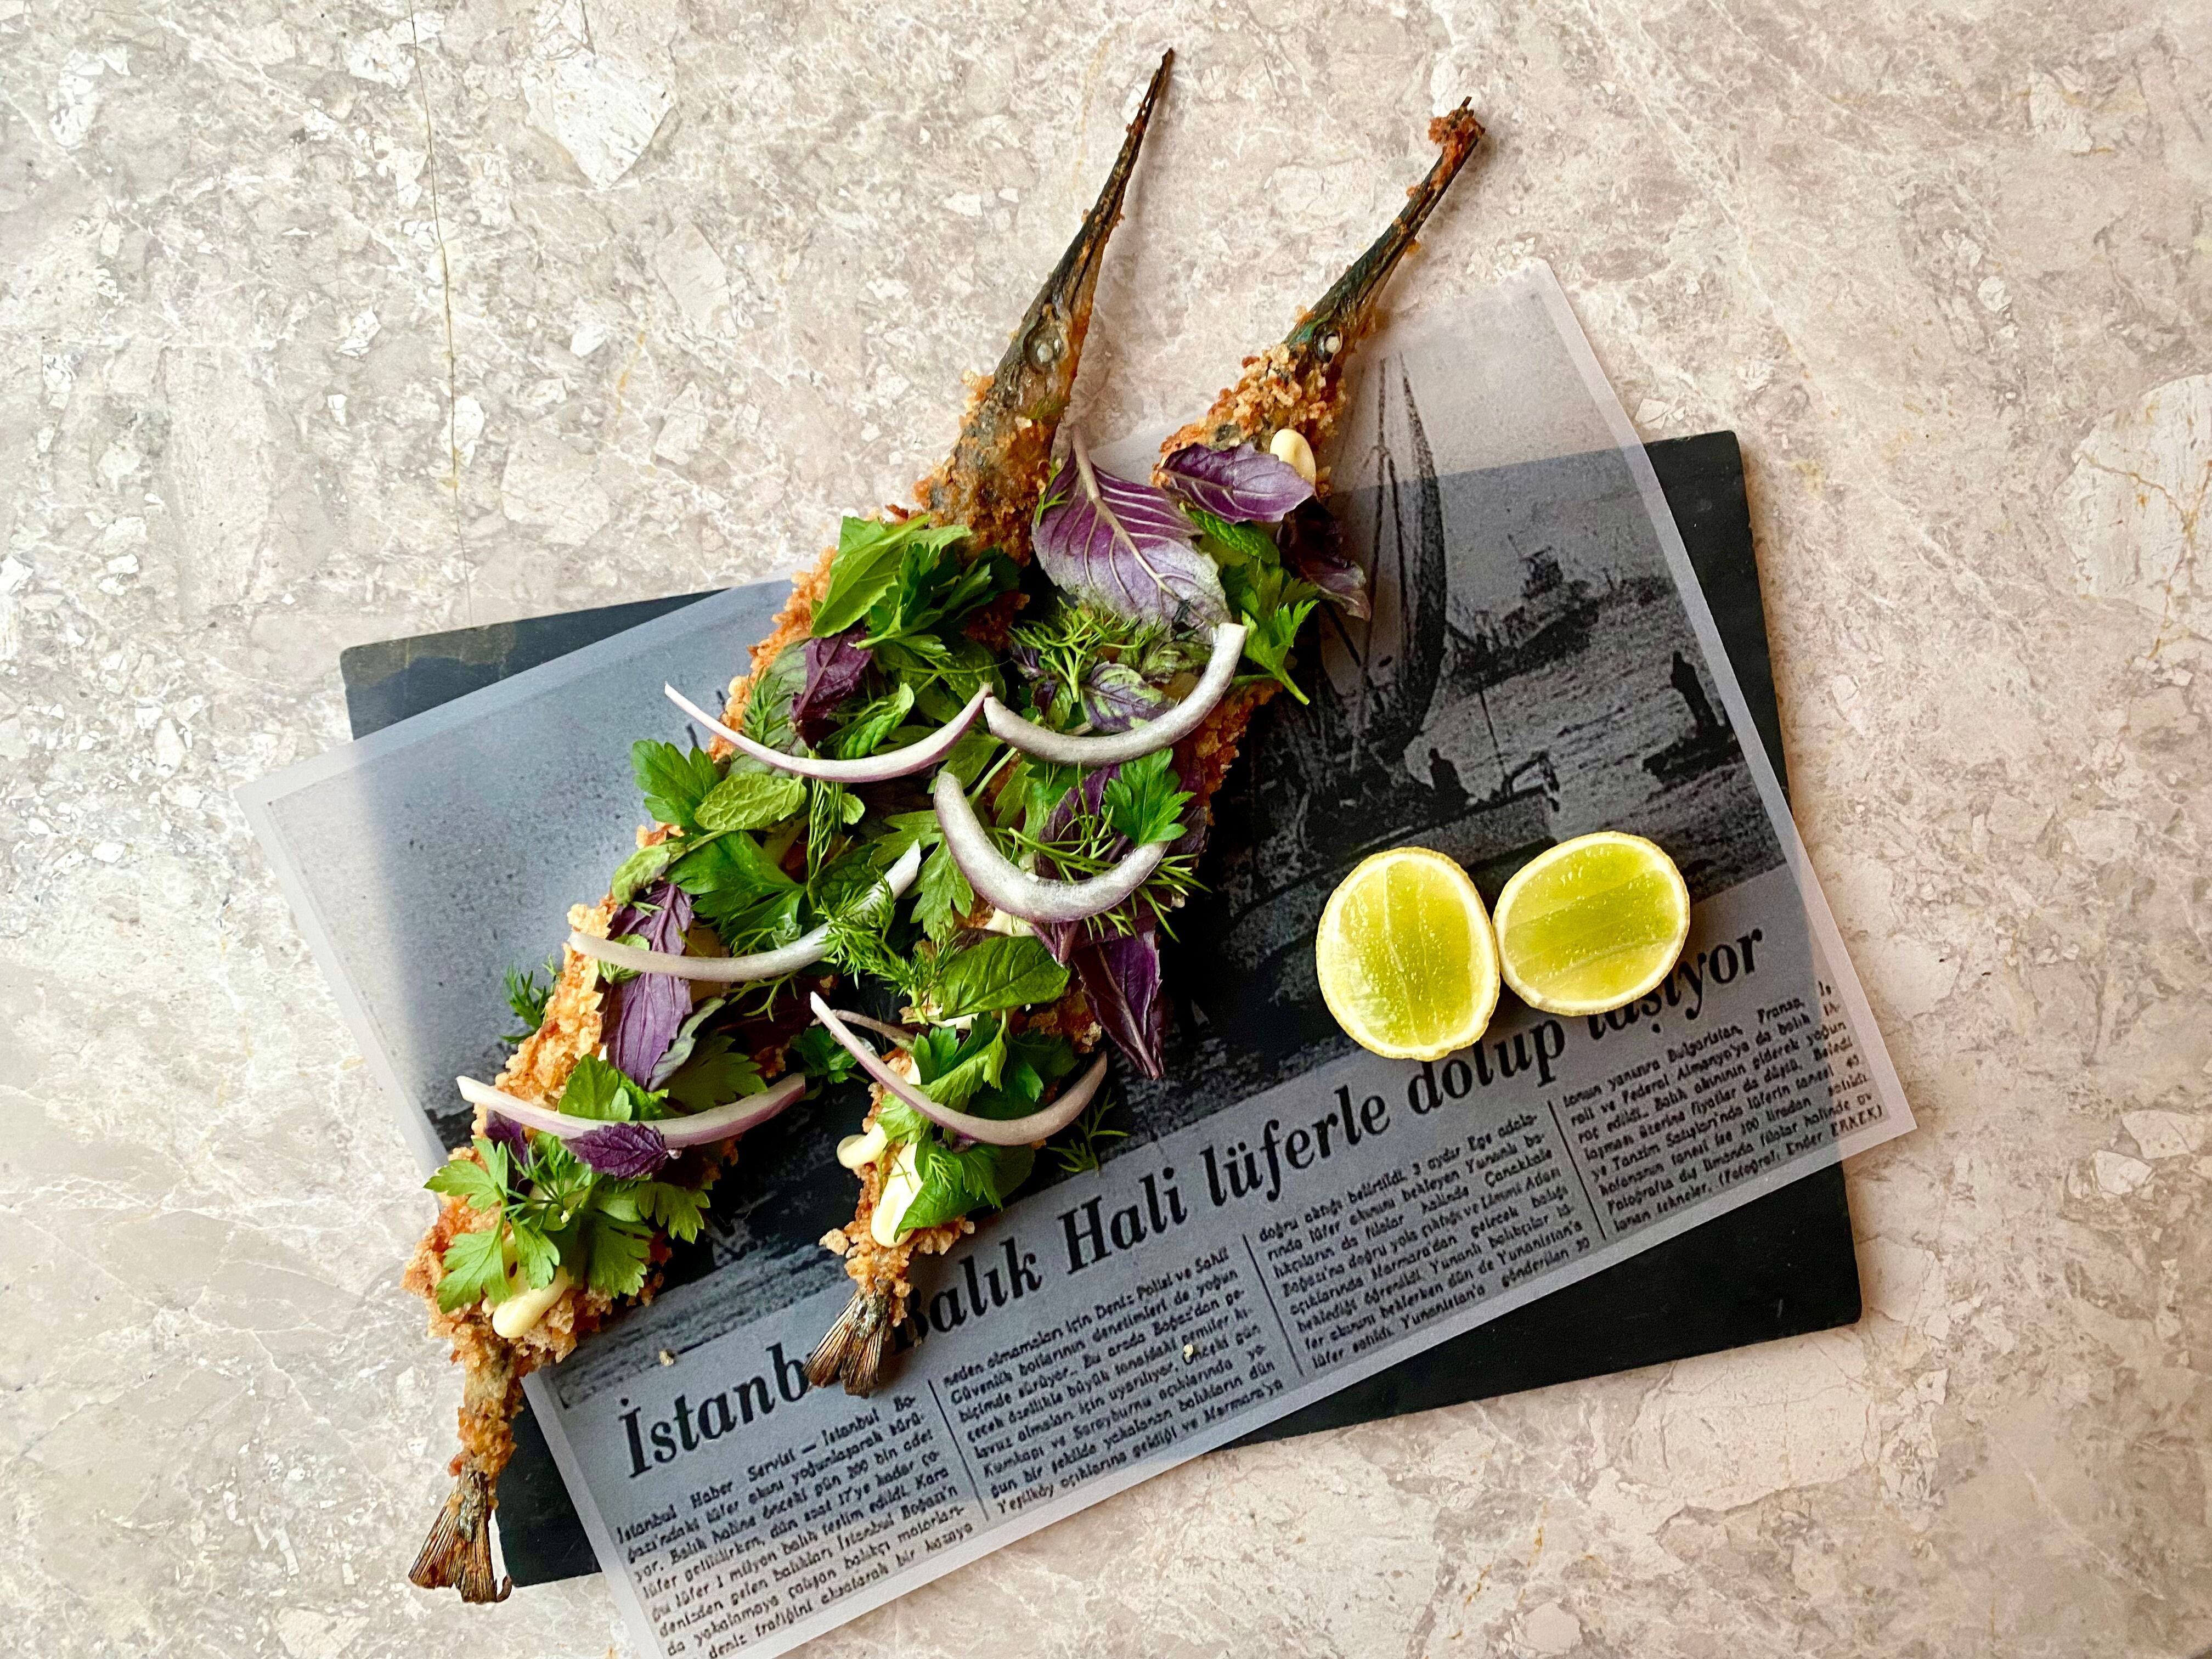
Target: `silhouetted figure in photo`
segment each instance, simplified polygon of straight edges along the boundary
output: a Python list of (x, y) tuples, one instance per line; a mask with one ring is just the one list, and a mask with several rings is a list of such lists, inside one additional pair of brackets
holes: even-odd
[(1439, 805), (1447, 815), (1455, 816), (1466, 807), (1468, 796), (1456, 769), (1442, 754), (1439, 749), (1432, 745), (1429, 751), (1431, 787), (1437, 796)]
[(1678, 649), (1674, 653), (1671, 676), (1671, 685), (1686, 699), (1695, 724), (1697, 735), (1702, 738), (1717, 732), (1723, 726), (1705, 693), (1697, 672)]

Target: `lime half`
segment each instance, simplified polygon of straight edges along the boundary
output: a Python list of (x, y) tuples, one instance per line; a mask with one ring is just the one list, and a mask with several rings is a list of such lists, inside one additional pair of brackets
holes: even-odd
[(1480, 896), (1465, 871), (1449, 856), (1409, 847), (1376, 854), (1358, 864), (1332, 894), (1322, 915), (1316, 945), (1319, 983), (1327, 1005), (1344, 1030), (1365, 1048), (1389, 1058), (1437, 1059), (1479, 1039), (1494, 1011), (1499, 987), (1497, 948)]
[(1686, 885), (1669, 856), (1654, 842), (1633, 835), (1607, 831), (1577, 837), (1540, 854), (1505, 884), (1494, 914), (1498, 952), (1504, 980), (1527, 1004), (1543, 1012), (1568, 1015), (1598, 1014), (1628, 1005), (1658, 988), (1674, 966), (1688, 934), (1691, 907)]

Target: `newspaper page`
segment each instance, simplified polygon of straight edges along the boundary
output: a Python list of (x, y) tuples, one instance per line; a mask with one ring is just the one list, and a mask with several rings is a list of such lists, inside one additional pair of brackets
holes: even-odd
[[(830, 1150), (866, 1102), (836, 1095), (750, 1135), (713, 1239), (667, 1290), (530, 1381), (533, 1404), (640, 1649), (668, 1656), (778, 1653), (955, 1567), (1380, 1369), (1912, 1126), (1911, 1115), (1761, 749), (1647, 459), (1544, 266), (1370, 340), (1333, 465), (1347, 550), (1370, 573), (1372, 617), (1327, 617), (1305, 706), (1278, 697), (1219, 800), (1204, 896), (1182, 921), (1166, 1079), (1123, 1080), (1126, 1129), (1091, 1170), (1048, 1171), (952, 1254), (919, 1264), (917, 1322), (872, 1399), (809, 1389), (801, 1364), (850, 1289), (813, 1237), (851, 1200)], [(539, 934), (620, 857), (629, 817), (617, 801), (544, 805), (636, 734), (658, 730), (660, 681), (711, 689), (767, 622), (757, 592), (708, 600), (289, 771), (248, 793), (247, 806), (319, 959), (427, 1159), (462, 1133), (449, 1079), (495, 1063), (498, 967), (544, 948)], [(1534, 850), (1600, 828), (1645, 834), (1676, 856), (1695, 902), (1690, 945), (1664, 986), (1629, 1009), (1571, 1020), (1528, 1012), (1509, 996), (1479, 1045), (1432, 1064), (1386, 1061), (1351, 1046), (1321, 1006), (1310, 945), (1322, 902), (1351, 865), (1383, 846), (1419, 843), (1459, 859), (1488, 895)]]

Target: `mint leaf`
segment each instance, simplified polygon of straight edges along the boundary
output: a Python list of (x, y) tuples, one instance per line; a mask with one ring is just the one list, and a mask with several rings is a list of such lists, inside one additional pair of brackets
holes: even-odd
[(503, 1227), (495, 1225), (491, 1228), (454, 1235), (441, 1257), (443, 1271), (436, 1291), (441, 1310), (452, 1314), (488, 1297), (495, 1304), (504, 1299), (511, 1289), (502, 1243)]
[(812, 612), (811, 632), (816, 638), (841, 634), (862, 618), (898, 578), (903, 556), (910, 547), (933, 554), (966, 538), (966, 526), (934, 526), (924, 518), (911, 518), (895, 524), (877, 520), (847, 517), (841, 521), (838, 548), (833, 559), (828, 588)]
[(805, 781), (790, 774), (765, 770), (733, 770), (698, 804), (695, 817), (700, 829), (720, 831), (750, 830), (770, 827), (797, 813), (805, 800)]
[(941, 945), (957, 933), (965, 915), (975, 907), (975, 900), (970, 884), (947, 849), (940, 843), (924, 861), (916, 881), (914, 916), (927, 938)]
[(1279, 562), (1276, 543), (1267, 532), (1250, 524), (1231, 523), (1194, 505), (1185, 508), (1200, 529), (1199, 546), (1223, 567), (1252, 564), (1272, 568)]
[[(507, 1199), (502, 1182), (482, 1164), (457, 1155), (438, 1169), (424, 1184), (428, 1190), (463, 1199), (471, 1208), (492, 1213), (501, 1212)], [(495, 1151), (504, 1156), (503, 1149), (494, 1147)]]
[(720, 774), (713, 758), (699, 749), (680, 750), (672, 744), (649, 739), (637, 741), (632, 747), (633, 772), (647, 810), (657, 821), (687, 829), (696, 828), (696, 810), (720, 781)]
[(610, 883), (610, 895), (617, 905), (627, 904), (637, 892), (659, 878), (670, 860), (696, 847), (696, 842), (672, 837), (653, 845), (637, 849), (618, 866)]
[(978, 937), (973, 943), (940, 957), (931, 999), (938, 1018), (944, 1019), (1055, 1000), (1065, 992), (1068, 974), (1036, 938), (989, 934)]
[(888, 693), (866, 703), (830, 740), (836, 755), (846, 758), (860, 758), (874, 754), (899, 726), (914, 707), (916, 695), (911, 686), (902, 682)]
[(1177, 840), (1186, 832), (1179, 813), (1192, 797), (1178, 787), (1180, 779), (1172, 768), (1172, 750), (1163, 749), (1123, 764), (1104, 787), (1101, 801), (1103, 815), (1115, 830), (1135, 845)]

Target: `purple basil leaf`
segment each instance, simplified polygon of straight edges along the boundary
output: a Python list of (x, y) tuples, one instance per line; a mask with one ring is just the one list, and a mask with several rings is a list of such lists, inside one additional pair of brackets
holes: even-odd
[(1198, 444), (1180, 448), (1166, 458), (1160, 468), (1172, 490), (1208, 513), (1231, 523), (1279, 520), (1316, 494), (1314, 486), (1285, 461), (1250, 444), (1219, 451)]
[(1206, 627), (1227, 620), (1227, 606), (1214, 563), (1194, 547), (1194, 529), (1170, 496), (1151, 485), (1115, 477), (1092, 466), (1079, 447), (1073, 465), (1060, 463), (1046, 493), (1064, 492), (1066, 498), (1042, 514), (1033, 530), (1032, 545), (1047, 575), (1064, 591), (1127, 619), (1161, 621), (1187, 629)]
[(1371, 615), (1364, 570), (1345, 553), (1341, 528), (1334, 518), (1316, 502), (1292, 513), (1279, 534), (1279, 554), (1284, 567), (1294, 575), (1313, 586), (1348, 614), (1363, 619)]
[(654, 1176), (674, 1156), (660, 1132), (648, 1122), (609, 1122), (568, 1139), (567, 1146), (594, 1170), (619, 1179)]
[(1163, 1076), (1165, 1010), (1157, 934), (1149, 930), (1134, 934), (1087, 942), (1074, 951), (1073, 966), (1092, 1010), (1114, 1042), (1151, 1079)]
[[(657, 1064), (692, 1011), (690, 982), (666, 974), (642, 973), (609, 988), (603, 1018), (608, 1060), (641, 1087), (647, 1087)], [(641, 934), (648, 950), (681, 955), (693, 910), (691, 896), (664, 878), (617, 912), (609, 925), (610, 937)]]
[(495, 1144), (504, 1146), (519, 1165), (528, 1155), (526, 1138), (521, 1127), (513, 1120), (495, 1111), (488, 1114), (483, 1133), (485, 1139)]
[(857, 643), (862, 629), (857, 624), (841, 634), (824, 638), (810, 638), (804, 643), (805, 682), (792, 709), (793, 724), (801, 738), (811, 745), (828, 733), (833, 710), (857, 690), (872, 661), (872, 653)]
[(1157, 717), (1170, 703), (1164, 693), (1145, 680), (1138, 671), (1124, 664), (1104, 662), (1094, 665), (1085, 678), (1082, 688), (1082, 706), (1085, 718), (1099, 732), (1124, 732), (1139, 722)]

